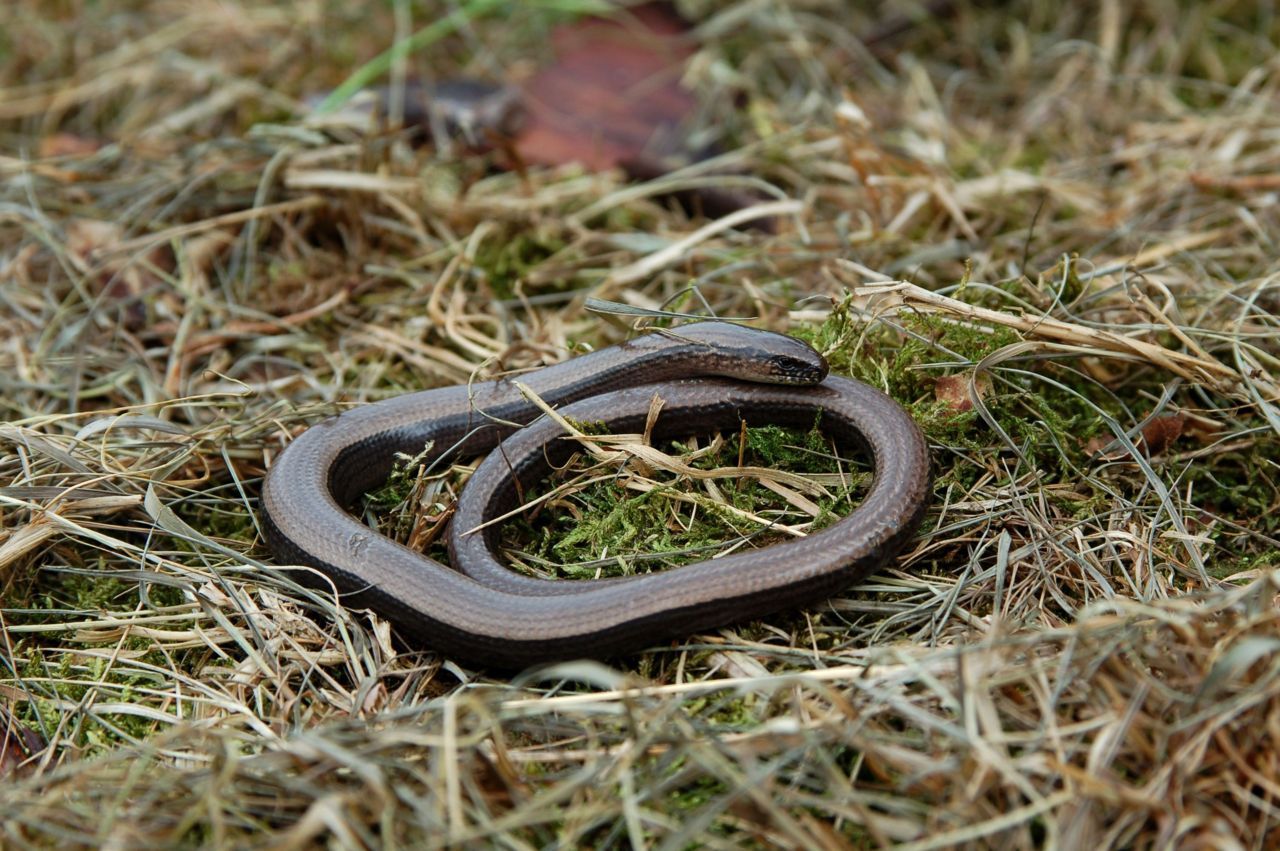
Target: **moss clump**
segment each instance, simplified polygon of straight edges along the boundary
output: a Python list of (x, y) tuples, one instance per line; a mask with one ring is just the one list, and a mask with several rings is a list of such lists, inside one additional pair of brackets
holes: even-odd
[(557, 277), (531, 290), (528, 284), (528, 275), (542, 263), (565, 249), (568, 244), (563, 237), (545, 228), (541, 230), (523, 231), (506, 238), (489, 239), (483, 243), (475, 258), (475, 268), (483, 273), (496, 298), (504, 300), (512, 298), (518, 294), (517, 285), (521, 284), (519, 292), (528, 295), (534, 292), (557, 292), (574, 289), (570, 279)]
[[(751, 477), (729, 476), (708, 485), (702, 480), (668, 479), (655, 475), (652, 480), (640, 476), (593, 483), (558, 499), (556, 505), (510, 523), (504, 528), (503, 545), (543, 570), (572, 578), (623, 575), (706, 559), (726, 543), (749, 539), (748, 546), (763, 546), (786, 536), (768, 528), (771, 521), (790, 525), (811, 522), (818, 527), (847, 512), (851, 491), (863, 482), (854, 476), (849, 487), (833, 486), (816, 503), (821, 511), (815, 520), (794, 510), (784, 499)], [(707, 443), (699, 439), (665, 446), (669, 454), (691, 456), (690, 466), (706, 470), (744, 465), (807, 473), (835, 473), (849, 468), (850, 462), (839, 455), (816, 424), (806, 432), (766, 425), (750, 427)]]

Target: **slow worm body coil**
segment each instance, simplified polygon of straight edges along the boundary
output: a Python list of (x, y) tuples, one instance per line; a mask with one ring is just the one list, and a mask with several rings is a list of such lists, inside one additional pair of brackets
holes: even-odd
[[(846, 518), (801, 539), (642, 576), (605, 580), (555, 581), (519, 576), (495, 561), (496, 525), (463, 534), (516, 506), (515, 477), (527, 488), (574, 451), (557, 424), (546, 418), (522, 430), (541, 413), (514, 382), (503, 380), (421, 391), (351, 409), (304, 431), (273, 462), (263, 487), (264, 531), (280, 562), (312, 566), (329, 579), (350, 606), (371, 608), (392, 621), (405, 639), (478, 665), (508, 669), (566, 658), (605, 656), (823, 599), (878, 568), (908, 542), (922, 518), (930, 481), (927, 445), (908, 413), (879, 391), (850, 379), (827, 375), (826, 361), (804, 343), (782, 335), (719, 322), (704, 322), (645, 336), (521, 376), (525, 387), (575, 421), (603, 422), (613, 430), (640, 431), (655, 392), (665, 400), (653, 437), (660, 439), (739, 426), (740, 421), (807, 428), (815, 422), (841, 444), (865, 448), (874, 462), (874, 481), (862, 504)], [(346, 509), (360, 494), (384, 482), (398, 453), (418, 454), (430, 443), (428, 459), (484, 453), (505, 439), (504, 446), (477, 469), (458, 504), (450, 536), (453, 569), (381, 536), (350, 515)]]

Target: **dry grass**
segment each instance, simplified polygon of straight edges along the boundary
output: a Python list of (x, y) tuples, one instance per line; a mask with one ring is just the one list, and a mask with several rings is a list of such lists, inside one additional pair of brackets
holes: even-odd
[[(765, 181), (777, 236), (694, 220), (618, 176), (565, 170), (491, 175), (481, 159), (442, 159), (378, 133), (323, 132), (306, 124), (298, 106), (427, 20), (407, 4), (99, 4), (18, 0), (0, 8), (0, 559), (4, 708), (50, 744), (19, 769), (1, 755), (0, 820), (5, 846), (657, 847), (1273, 848), (1280, 839), (1280, 485), (1280, 22), (1264, 3), (960, 4), (949, 23), (920, 25), (869, 51), (856, 40), (877, 25), (836, 3), (686, 3), (706, 44), (688, 73), (728, 148), (726, 182)], [(916, 413), (935, 447), (936, 501), (916, 546), (897, 565), (827, 604), (600, 664), (566, 665), (504, 681), (395, 644), (385, 624), (300, 587), (266, 556), (255, 523), (260, 476), (292, 432), (345, 405), (551, 361), (624, 336), (624, 321), (587, 310), (586, 299), (747, 317), (815, 339), (840, 368), (887, 389)], [(407, 62), (436, 75), (518, 73), (540, 60), (553, 15), (532, 5), (477, 18)], [(411, 515), (424, 541), (468, 468), (412, 483)], [(752, 536), (731, 522), (720, 539)], [(700, 166), (669, 180), (706, 179)]]

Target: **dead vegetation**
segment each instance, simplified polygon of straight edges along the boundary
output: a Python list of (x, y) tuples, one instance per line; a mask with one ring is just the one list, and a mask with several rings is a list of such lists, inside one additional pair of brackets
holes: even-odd
[[(0, 564), (3, 635), (0, 821), (6, 846), (538, 847), (1271, 848), (1280, 836), (1280, 588), (1280, 369), (1280, 22), (1264, 3), (958, 3), (945, 22), (924, 20), (870, 49), (860, 41), (907, 4), (849, 13), (845, 2), (682, 3), (699, 43), (685, 77), (702, 104), (698, 130), (726, 153), (642, 185), (568, 166), (495, 173), (484, 156), (441, 156), (383, 130), (337, 131), (308, 124), (302, 100), (337, 86), (364, 61), (449, 12), (455, 25), (403, 60), (402, 72), (505, 77), (546, 61), (547, 34), (573, 3), (347, 4), (17, 3), (0, 8)], [(600, 664), (577, 663), (502, 680), (396, 644), (385, 624), (303, 587), (261, 547), (255, 512), (261, 474), (292, 433), (345, 405), (538, 365), (622, 338), (632, 318), (616, 307), (744, 317), (812, 339), (842, 371), (884, 388), (916, 414), (934, 446), (936, 499), (916, 545), (892, 568), (825, 604)], [(618, 509), (619, 528), (687, 527), (679, 543), (638, 536), (630, 563), (651, 566), (655, 549), (756, 545), (761, 525), (804, 525), (841, 504), (801, 504), (844, 479), (821, 447), (763, 432), (670, 449), (677, 467), (779, 465), (802, 477), (789, 492), (739, 493), (737, 481), (657, 477), (664, 462), (646, 453), (628, 482), (671, 498)], [(466, 461), (373, 498), (370, 509), (390, 530), (429, 546), (469, 468)], [(549, 555), (594, 570), (615, 560), (608, 526), (570, 543), (554, 524), (512, 530), (515, 557), (540, 570)], [(716, 182), (761, 194), (753, 209), (708, 222), (662, 199), (673, 187)], [(586, 525), (616, 496), (574, 486), (556, 508)], [(703, 525), (714, 499), (760, 499), (734, 514)], [(736, 228), (756, 217), (775, 217), (776, 234)]]

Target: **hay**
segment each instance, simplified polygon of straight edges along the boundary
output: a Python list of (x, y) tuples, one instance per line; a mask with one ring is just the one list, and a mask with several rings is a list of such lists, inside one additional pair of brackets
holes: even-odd
[[(406, 5), (144, 3), (137, 11), (17, 0), (0, 9), (0, 568), (4, 647), (0, 816), (5, 846), (536, 847), (1272, 847), (1280, 834), (1280, 619), (1276, 615), (1280, 504), (1278, 22), (1260, 7), (1100, 1), (1095, 13), (1057, 3), (971, 4), (861, 44), (884, 21), (836, 2), (687, 4), (703, 43), (686, 76), (706, 106), (700, 123), (729, 153), (642, 187), (568, 167), (496, 174), (479, 158), (442, 158), (389, 134), (310, 125), (301, 101), (339, 86), (357, 63), (429, 24)], [(604, 665), (578, 663), (502, 680), (396, 644), (386, 624), (301, 585), (261, 547), (256, 500), (263, 472), (292, 433), (347, 405), (538, 366), (617, 340), (661, 312), (742, 317), (812, 339), (841, 370), (885, 389), (910, 408), (930, 436), (937, 476), (934, 506), (916, 543), (894, 566), (823, 605), (666, 644)], [(821, 442), (756, 430), (671, 448), (602, 443), (607, 468), (550, 485), (541, 516), (508, 536), (512, 557), (533, 571), (639, 569), (778, 539), (845, 510), (864, 477)], [(461, 4), (427, 53), (399, 60), (439, 75), (513, 73), (545, 56), (552, 4)], [(471, 466), (467, 458), (448, 470), (406, 472), (364, 509), (384, 530), (432, 547)], [(755, 211), (708, 223), (664, 203), (659, 189), (720, 182), (731, 188), (771, 187)], [(783, 215), (777, 235), (735, 230), (752, 215)], [(642, 515), (685, 537), (622, 535)], [(740, 481), (750, 466), (784, 469), (768, 486)], [(573, 516), (597, 536), (571, 540), (555, 517)], [(617, 531), (602, 521), (608, 500), (619, 505)]]

